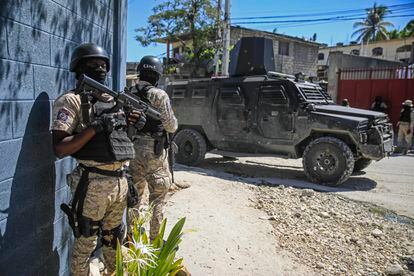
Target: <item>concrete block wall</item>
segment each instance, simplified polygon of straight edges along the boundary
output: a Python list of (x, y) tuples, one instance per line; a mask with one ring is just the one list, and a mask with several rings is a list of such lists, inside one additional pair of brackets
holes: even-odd
[[(0, 238), (0, 275), (69, 275), (69, 259), (73, 237), (71, 230), (59, 207), (62, 202), (68, 202), (71, 195), (65, 178), (72, 170), (76, 164), (72, 158), (57, 160), (52, 153), (50, 127), (52, 119), (51, 109), (55, 99), (65, 91), (74, 87), (75, 83), (73, 74), (68, 71), (70, 54), (77, 45), (84, 42), (94, 42), (103, 46), (112, 57), (117, 49), (113, 48), (114, 26), (120, 24), (120, 19), (113, 15), (116, 8), (126, 9), (125, 1), (121, 0), (1, 0), (0, 5)], [(108, 79), (111, 87), (113, 78), (118, 80), (125, 77), (116, 75)]]
[(309, 47), (295, 42), (294, 46), (293, 57), (294, 57), (293, 62), (293, 69), (294, 73), (301, 72), (308, 76), (317, 76), (317, 63), (318, 47)]

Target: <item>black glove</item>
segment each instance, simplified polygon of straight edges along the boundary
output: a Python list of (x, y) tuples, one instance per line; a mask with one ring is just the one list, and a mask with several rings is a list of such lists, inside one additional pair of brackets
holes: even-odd
[(146, 123), (147, 122), (145, 113), (141, 113), (141, 114), (138, 120), (137, 121), (134, 126), (135, 126), (135, 127), (138, 131), (143, 129)]
[(95, 131), (97, 133), (99, 133), (103, 131), (110, 132), (111, 132), (115, 129), (116, 123), (116, 122), (115, 118), (111, 115), (107, 114), (104, 114), (94, 120), (90, 125)]

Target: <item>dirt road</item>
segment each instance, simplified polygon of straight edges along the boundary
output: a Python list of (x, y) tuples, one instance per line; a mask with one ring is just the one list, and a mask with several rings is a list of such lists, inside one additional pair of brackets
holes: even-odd
[(332, 188), (319, 185), (309, 182), (304, 175), (302, 167), (301, 159), (297, 160), (264, 157), (248, 158), (240, 158), (235, 161), (225, 161), (221, 156), (209, 154), (206, 159), (201, 165), (202, 168), (225, 172), (245, 177), (251, 178), (252, 182), (263, 181), (272, 184), (314, 189), (320, 191), (334, 192), (355, 200), (359, 200), (369, 202), (397, 212), (398, 214), (408, 216), (414, 219), (414, 155), (403, 156), (399, 155), (384, 159), (378, 162), (374, 162), (363, 172), (358, 175), (354, 175), (346, 182), (339, 187)]
[[(331, 188), (313, 184), (307, 181), (303, 172), (300, 160), (288, 160), (273, 158), (240, 158), (236, 160), (228, 160), (216, 155), (208, 154), (207, 159), (198, 167), (177, 166), (176, 181), (191, 183), (191, 187), (177, 192), (170, 198), (166, 214), (169, 220), (169, 227), (182, 216), (187, 218), (185, 228), (195, 230), (186, 234), (180, 247), (179, 254), (185, 258), (185, 263), (192, 275), (319, 275), (337, 271), (349, 271), (358, 267), (329, 268), (320, 268), (328, 264), (315, 264), (317, 257), (306, 262), (300, 260), (300, 253), (280, 244), (278, 228), (272, 221), (264, 219), (270, 213), (253, 208), (257, 203), (257, 186), (263, 184), (267, 187), (280, 185), (313, 189), (317, 191), (329, 192), (356, 200), (370, 202), (393, 210), (399, 214), (414, 217), (414, 164), (414, 156), (398, 156), (372, 164), (363, 174), (353, 176), (340, 188)], [(391, 266), (394, 262), (408, 270), (400, 256), (414, 254), (414, 249), (408, 239), (403, 253), (393, 252), (387, 262)], [(356, 237), (347, 238), (346, 235), (338, 240), (339, 244), (350, 243), (351, 257), (355, 254), (352, 242)], [(351, 213), (351, 218), (345, 213), (345, 225), (348, 221), (356, 221)], [(361, 232), (361, 241), (372, 234)], [(379, 268), (372, 264), (372, 272)], [(381, 248), (381, 242), (386, 242), (386, 238), (378, 241)], [(298, 230), (294, 226), (288, 233)], [(371, 227), (376, 227), (377, 223), (372, 223)], [(322, 225), (328, 229), (333, 226)], [(367, 260), (371, 257), (368, 250)], [(362, 272), (355, 275), (366, 275)], [(396, 235), (389, 231), (389, 235)], [(351, 258), (350, 265), (354, 263)]]
[(276, 241), (273, 234), (273, 229), (269, 221), (259, 219), (267, 214), (252, 207), (252, 199), (255, 195), (247, 186), (234, 180), (231, 175), (216, 173), (208, 170), (200, 169), (190, 172), (186, 167), (180, 167), (176, 175), (177, 181), (192, 181), (192, 187), (179, 191), (170, 198), (167, 208), (168, 225), (170, 226), (181, 217), (187, 217), (185, 228), (195, 230), (193, 232), (186, 234), (178, 253), (185, 258), (185, 265), (193, 275), (315, 275), (310, 269), (292, 260), (291, 255), (282, 250), (277, 250)]

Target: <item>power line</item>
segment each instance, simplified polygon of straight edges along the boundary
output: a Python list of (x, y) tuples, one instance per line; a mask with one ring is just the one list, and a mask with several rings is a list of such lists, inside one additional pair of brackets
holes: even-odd
[[(371, 9), (369, 8), (365, 8), (363, 9), (357, 9), (347, 10), (333, 11), (314, 13), (307, 13), (301, 14), (287, 15), (267, 16), (245, 17), (236, 17), (231, 19), (234, 20), (242, 20), (261, 19), (282, 18), (308, 17), (312, 17), (316, 16), (327, 15), (344, 14), (351, 13), (359, 13), (357, 14), (363, 13), (365, 14), (367, 9)], [(395, 5), (388, 6), (388, 8), (391, 12), (400, 10), (404, 10), (408, 8), (408, 7), (412, 7), (414, 6), (414, 2), (411, 3)]]
[[(288, 15), (293, 14), (291, 15), (296, 15), (297, 12), (300, 12), (305, 13), (302, 11), (300, 11), (296, 8), (292, 9), (288, 9), (282, 8), (284, 9), (270, 10), (269, 9), (263, 10), (251, 10), (249, 7), (249, 10), (240, 10), (236, 13), (241, 14), (249, 14), (246, 16), (252, 16), (254, 15), (261, 16), (265, 14), (283, 14)], [(331, 12), (335, 11), (335, 10), (327, 11), (326, 8), (320, 7), (322, 8), (314, 8), (310, 7), (305, 9), (307, 14), (310, 13), (320, 13), (324, 14), (327, 12)], [(397, 5), (389, 5), (385, 7), (392, 7), (400, 5), (409, 5), (414, 4), (414, 1), (406, 1), (406, 3), (402, 3)], [(342, 12), (342, 10), (336, 10), (338, 12)], [(371, 7), (365, 9), (367, 9), (372, 9), (372, 5)], [(360, 8), (358, 9), (364, 10), (364, 9)]]
[[(299, 20), (301, 19), (293, 20), (282, 20), (262, 21), (252, 21), (238, 22), (234, 22), (234, 24), (265, 24), (284, 23), (303, 23), (318, 22), (322, 22), (327, 21), (325, 22), (339, 21), (360, 20), (362, 20), (366, 18), (364, 17), (352, 17), (342, 16), (338, 16), (336, 17), (325, 18), (311, 19), (307, 19)], [(414, 16), (414, 14), (409, 14), (407, 15), (394, 15), (386, 16), (383, 18), (396, 18)]]

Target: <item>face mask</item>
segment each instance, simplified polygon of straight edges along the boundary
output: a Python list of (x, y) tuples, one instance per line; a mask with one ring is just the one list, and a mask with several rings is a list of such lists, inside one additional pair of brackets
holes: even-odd
[(98, 61), (86, 59), (81, 61), (82, 62), (79, 66), (80, 69), (82, 74), (83, 74), (102, 84), (105, 84), (107, 73), (106, 63), (103, 63)]
[(157, 73), (153, 72), (145, 72), (143, 75), (141, 72), (140, 76), (140, 80), (148, 82), (154, 86), (156, 87), (158, 85), (159, 75)]
[(84, 74), (89, 77), (93, 79), (102, 84), (105, 84), (107, 73), (106, 71), (101, 69), (102, 68), (94, 68), (86, 67), (84, 71)]

